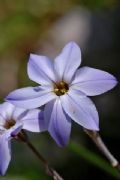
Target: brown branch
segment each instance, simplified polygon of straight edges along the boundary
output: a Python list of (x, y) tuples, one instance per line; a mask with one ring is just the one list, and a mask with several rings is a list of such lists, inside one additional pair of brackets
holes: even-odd
[(104, 143), (100, 135), (97, 131), (87, 130), (89, 129), (84, 129), (85, 133), (89, 136), (99, 149), (109, 161), (112, 166), (113, 167), (119, 171), (120, 173), (120, 165), (116, 158), (113, 156)]
[(46, 173), (49, 177), (50, 176), (55, 180), (65, 180), (57, 173), (59, 172), (57, 172), (50, 166), (48, 162), (37, 150), (30, 141), (26, 133), (24, 133), (26, 132), (22, 130), (17, 136), (16, 138), (21, 141), (25, 143), (36, 156), (43, 164), (45, 167)]

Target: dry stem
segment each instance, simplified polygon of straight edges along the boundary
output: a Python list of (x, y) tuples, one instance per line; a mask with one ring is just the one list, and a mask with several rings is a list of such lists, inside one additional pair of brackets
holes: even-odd
[(87, 130), (89, 129), (84, 129), (85, 133), (90, 137), (99, 149), (109, 161), (112, 166), (113, 167), (119, 171), (120, 173), (120, 165), (116, 158), (113, 156), (106, 146), (102, 140), (101, 136), (100, 135), (97, 131)]

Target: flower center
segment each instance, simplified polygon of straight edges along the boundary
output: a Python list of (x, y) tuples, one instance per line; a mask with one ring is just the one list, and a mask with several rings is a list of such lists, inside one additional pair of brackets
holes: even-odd
[(58, 96), (64, 95), (64, 94), (68, 92), (69, 88), (68, 84), (66, 82), (62, 81), (60, 82), (56, 84), (55, 83), (54, 90), (55, 94)]
[(16, 121), (12, 119), (11, 120), (7, 120), (4, 125), (5, 130), (6, 129), (9, 129), (13, 126), (15, 125)]

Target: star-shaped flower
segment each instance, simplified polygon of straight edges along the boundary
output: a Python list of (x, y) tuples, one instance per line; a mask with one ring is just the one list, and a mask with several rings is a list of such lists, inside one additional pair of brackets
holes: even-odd
[(81, 63), (81, 52), (79, 46), (73, 42), (69, 42), (63, 49), (60, 55), (52, 62), (48, 57), (39, 55), (31, 54), (28, 64), (28, 74), (30, 79), (41, 85), (37, 87), (29, 87), (16, 90), (9, 94), (6, 100), (12, 103), (17, 106), (30, 109), (39, 107), (45, 104), (44, 115), (44, 119), (48, 127), (48, 131), (58, 144), (58, 145), (63, 146), (68, 143), (69, 138), (71, 130), (71, 120), (73, 120), (87, 129), (94, 130), (99, 130), (99, 120), (98, 113), (95, 106), (91, 100), (86, 96), (93, 96), (101, 94), (113, 88), (117, 83), (116, 78), (112, 75), (104, 71), (88, 67), (83, 67), (78, 69)]
[(10, 103), (6, 102), (2, 104), (0, 104), (0, 175), (4, 175), (8, 167), (9, 163), (11, 159), (11, 141), (12, 137), (16, 137), (17, 133), (18, 135), (22, 129), (25, 129), (29, 131), (36, 132), (40, 132), (45, 130), (45, 127), (43, 123), (43, 112), (39, 110), (35, 109), (36, 110), (26, 110), (21, 108), (17, 108), (13, 105)]

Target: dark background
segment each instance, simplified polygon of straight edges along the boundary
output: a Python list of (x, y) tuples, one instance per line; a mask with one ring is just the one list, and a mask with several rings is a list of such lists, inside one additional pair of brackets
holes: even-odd
[[(82, 52), (82, 66), (88, 66), (104, 70), (109, 72), (116, 76), (119, 82), (120, 76), (120, 5), (119, 0), (70, 0), (0, 0), (0, 96), (1, 102), (3, 102), (3, 98), (11, 91), (17, 88), (34, 85), (36, 85), (28, 79), (26, 68), (30, 52), (34, 53), (43, 54), (53, 58), (58, 54), (66, 43), (73, 40), (80, 45)], [(40, 152), (44, 155), (66, 180), (108, 180), (117, 179), (110, 174), (111, 170), (106, 171), (103, 165), (101, 169), (99, 166), (101, 163), (97, 158), (96, 163), (91, 164), (88, 157), (91, 155), (83, 150), (85, 156), (75, 153), (73, 149), (70, 145), (62, 149), (58, 147), (47, 133), (41, 134), (35, 134), (29, 133), (33, 143), (34, 143)], [(100, 119), (100, 133), (105, 142), (113, 154), (120, 160), (120, 89), (119, 83), (113, 90), (108, 92), (105, 94), (92, 98), (95, 103), (99, 113)], [(6, 177), (3, 177), (3, 180), (46, 180), (51, 179), (46, 176), (42, 165), (24, 144), (13, 142), (12, 161), (9, 167)], [(73, 126), (71, 136), (71, 141), (77, 142), (79, 146), (91, 151), (105, 159), (88, 137), (83, 131), (81, 127), (73, 123)], [(78, 151), (83, 151), (79, 147)]]

